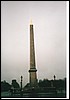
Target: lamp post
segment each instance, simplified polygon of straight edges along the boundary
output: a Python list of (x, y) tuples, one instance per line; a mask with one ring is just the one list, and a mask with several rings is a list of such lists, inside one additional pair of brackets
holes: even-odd
[(56, 77), (54, 74), (54, 81)]
[(21, 75), (21, 91), (22, 89), (22, 79), (23, 77)]
[(56, 87), (56, 76), (54, 74), (53, 78), (54, 76), (54, 82), (53, 80), (54, 84), (54, 87)]
[(20, 81), (21, 85), (21, 91), (20, 95), (22, 96), (23, 95), (22, 91), (23, 93), (22, 88), (22, 79), (23, 77), (21, 75), (21, 83)]

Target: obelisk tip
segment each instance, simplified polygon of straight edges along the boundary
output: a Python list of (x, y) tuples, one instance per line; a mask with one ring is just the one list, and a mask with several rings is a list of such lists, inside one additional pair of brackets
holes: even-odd
[(32, 18), (30, 21), (30, 25), (32, 25)]

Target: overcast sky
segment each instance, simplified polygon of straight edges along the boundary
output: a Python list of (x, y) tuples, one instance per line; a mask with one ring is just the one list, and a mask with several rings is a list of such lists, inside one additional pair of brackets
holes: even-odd
[(30, 25), (29, 27), (31, 18), (32, 20), (32, 22), (34, 26), (35, 53), (36, 63), (37, 72), (37, 76), (38, 80), (41, 79), (47, 78), (48, 79), (53, 79), (53, 75), (55, 74), (57, 79), (62, 79), (66, 77), (66, 53), (65, 55), (66, 49), (66, 2), (64, 1), (1, 1), (1, 80), (5, 80), (10, 83), (11, 83), (12, 79), (16, 79), (19, 84), (20, 84), (20, 77), (22, 74), (23, 78), (23, 87), (28, 81), (29, 83), (29, 75), (28, 71), (30, 67)]

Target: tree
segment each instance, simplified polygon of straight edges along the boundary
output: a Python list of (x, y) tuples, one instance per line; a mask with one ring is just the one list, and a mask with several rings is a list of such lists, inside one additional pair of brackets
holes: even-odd
[(39, 84), (38, 82), (39, 87), (50, 87), (51, 85), (51, 84), (50, 80), (46, 79), (43, 79), (43, 81), (41, 80), (39, 80)]
[(17, 88), (19, 88), (19, 85), (16, 80), (12, 80), (12, 87)]
[(5, 80), (1, 82), (1, 92), (5, 91), (9, 91), (11, 89), (11, 85), (7, 82)]

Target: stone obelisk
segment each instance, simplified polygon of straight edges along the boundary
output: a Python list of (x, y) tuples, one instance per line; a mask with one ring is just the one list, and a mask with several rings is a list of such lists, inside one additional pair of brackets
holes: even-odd
[(36, 73), (37, 69), (36, 71), (35, 58), (35, 54), (34, 41), (34, 36), (33, 25), (31, 21), (30, 28), (30, 64), (29, 77), (30, 86), (32, 87), (36, 87), (37, 85), (37, 75)]

